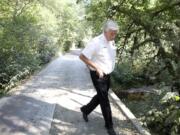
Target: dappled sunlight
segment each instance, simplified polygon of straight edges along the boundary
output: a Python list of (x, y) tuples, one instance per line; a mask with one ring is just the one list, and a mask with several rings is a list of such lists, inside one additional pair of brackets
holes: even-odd
[[(101, 112), (100, 105), (95, 109), (89, 117), (91, 122), (85, 124), (80, 111), (81, 105), (87, 104), (96, 93), (90, 78), (89, 72), (87, 68), (79, 59), (75, 52), (73, 52), (58, 58), (51, 62), (47, 67), (37, 74), (30, 80), (16, 91), (20, 93), (18, 95), (9, 100), (9, 105), (6, 104), (2, 109), (1, 114), (1, 121), (2, 121), (0, 130), (6, 133), (12, 133), (11, 129), (18, 132), (34, 134), (44, 134), (49, 129), (51, 124), (50, 134), (56, 134), (65, 135), (69, 134), (78, 135), (96, 135), (98, 132), (98, 135), (105, 135), (106, 131), (104, 128), (104, 121)], [(113, 115), (114, 123), (115, 121), (115, 128), (117, 132), (124, 132), (122, 133), (130, 132), (134, 130), (125, 117), (120, 113), (118, 108), (117, 108), (111, 103)], [(16, 102), (15, 106), (12, 102)], [(125, 122), (128, 126), (124, 126)]]
[[(8, 134), (16, 133), (16, 134), (20, 133), (37, 134), (44, 134), (48, 132), (48, 130), (46, 130), (50, 127), (49, 123), (52, 119), (52, 114), (54, 106), (53, 104), (50, 104), (40, 100), (38, 100), (29, 96), (20, 95), (18, 96), (14, 96), (10, 98), (7, 101), (0, 109), (0, 127), (1, 135)], [(46, 111), (45, 109), (46, 107)]]
[[(179, 0), (143, 0), (139, 1), (127, 0), (1, 0), (0, 5), (0, 112), (0, 135), (45, 135), (49, 134), (54, 135), (106, 135), (104, 128), (104, 120), (99, 106), (89, 115), (90, 123), (85, 123), (82, 118), (81, 106), (87, 104), (96, 93), (92, 83), (88, 67), (79, 58), (83, 48), (90, 43), (89, 41), (95, 36), (103, 32), (108, 40), (107, 34), (112, 28), (106, 29), (104, 22), (111, 19), (117, 23), (115, 43), (117, 56), (115, 61), (117, 65), (112, 74), (113, 89), (119, 97), (116, 97), (110, 92), (110, 99), (115, 130), (120, 134), (139, 134), (138, 131), (147, 135), (146, 131), (142, 129), (136, 118), (124, 104), (125, 103), (139, 119), (141, 119), (144, 126), (151, 129), (159, 134), (180, 134), (180, 122), (179, 118), (180, 110), (180, 60), (180, 37)], [(130, 98), (143, 99), (142, 101), (132, 102)], [(168, 93), (176, 92), (176, 96), (168, 97)], [(132, 93), (127, 96), (123, 89), (127, 89)], [(127, 97), (127, 100), (123, 103), (118, 99)], [(153, 85), (156, 87), (148, 90), (148, 85)], [(97, 73), (102, 68), (95, 65), (97, 69)], [(131, 92), (136, 89), (136, 96)], [(154, 94), (150, 94), (144, 94), (144, 91)], [(164, 97), (162, 102), (162, 95)], [(103, 50), (102, 52), (108, 52)]]
[[(97, 127), (93, 125), (95, 124), (102, 123), (103, 125), (103, 119), (102, 117), (98, 117), (93, 113), (91, 116), (92, 122), (90, 123), (84, 123), (84, 119), (83, 121), (79, 108), (78, 111), (76, 111), (74, 109), (70, 109), (66, 107), (64, 107), (58, 104), (56, 107), (55, 113), (54, 117), (55, 117), (54, 119), (50, 133), (50, 134), (54, 134), (55, 133), (60, 135), (61, 134), (65, 135), (69, 134), (78, 135), (95, 135), (98, 133), (96, 132), (100, 133), (97, 135), (105, 135), (106, 133), (102, 127), (102, 129), (98, 129), (99, 131), (98, 130), (97, 132)], [(60, 113), (62, 115), (57, 115)], [(97, 120), (94, 120), (95, 119)], [(55, 131), (57, 132), (54, 132)]]

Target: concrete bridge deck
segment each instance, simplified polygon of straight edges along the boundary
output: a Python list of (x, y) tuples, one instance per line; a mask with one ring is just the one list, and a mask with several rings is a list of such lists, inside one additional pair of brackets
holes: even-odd
[[(107, 135), (106, 131), (104, 127), (104, 122), (99, 105), (95, 110), (89, 117), (89, 122), (87, 123), (82, 119), (82, 115), (80, 111), (80, 107), (88, 102), (95, 93), (94, 87), (91, 82), (87, 67), (80, 61), (77, 55), (79, 53), (76, 51), (72, 51), (71, 53), (67, 54), (56, 59), (46, 66), (42, 71), (35, 75), (24, 84), (16, 88), (11, 96), (5, 97), (0, 99), (0, 135)], [(134, 127), (131, 123), (123, 114), (113, 101), (111, 99), (112, 115), (113, 115), (114, 127), (118, 135), (139, 135), (138, 131)]]

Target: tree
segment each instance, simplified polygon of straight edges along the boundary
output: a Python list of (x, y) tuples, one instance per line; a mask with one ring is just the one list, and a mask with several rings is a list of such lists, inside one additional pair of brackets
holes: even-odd
[(143, 74), (147, 76), (155, 76), (157, 81), (160, 77), (165, 71), (169, 75), (171, 79), (167, 81), (179, 80), (179, 59), (180, 55), (179, 24), (179, 9), (180, 2), (176, 0), (170, 1), (165, 0), (157, 1), (149, 1), (145, 0), (137, 1), (112, 0), (114, 1), (106, 0), (101, 0), (97, 1), (93, 0), (87, 5), (87, 13), (86, 17), (88, 22), (91, 23), (93, 28), (96, 33), (100, 31), (100, 26), (102, 26), (103, 20), (110, 19), (114, 19), (118, 22), (121, 29), (117, 39), (118, 41), (118, 55), (119, 61), (123, 59), (130, 59), (134, 68), (140, 71), (143, 71)]

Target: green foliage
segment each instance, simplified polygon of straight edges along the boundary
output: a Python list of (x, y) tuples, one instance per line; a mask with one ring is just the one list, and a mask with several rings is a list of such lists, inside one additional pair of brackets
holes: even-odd
[(83, 20), (83, 5), (76, 5), (75, 2), (70, 1), (56, 0), (39, 1), (31, 0), (1, 0), (0, 3), (0, 93), (4, 93), (6, 92), (18, 83), (18, 81), (24, 78), (29, 75), (40, 67), (40, 66), (49, 62), (53, 56), (55, 56), (62, 47), (63, 51), (67, 51), (71, 48), (71, 43), (76, 42), (83, 39), (84, 35), (85, 37), (86, 30), (84, 30), (85, 26), (85, 22)]
[[(25, 3), (18, 3), (18, 1), (4, 1), (2, 2), (3, 4), (1, 8), (0, 7), (2, 14), (2, 24), (0, 28), (1, 33), (0, 38), (0, 58), (1, 56), (0, 63), (0, 89), (1, 93), (4, 93), (15, 85), (19, 80), (24, 78), (30, 73), (36, 69), (37, 69), (39, 64), (38, 55), (36, 52), (35, 44), (37, 43), (36, 25), (36, 19), (34, 16), (33, 12), (30, 11), (30, 8), (26, 8), (27, 1), (21, 1)], [(27, 3), (30, 4), (31, 6), (31, 3)]]
[(64, 52), (68, 52), (70, 49), (72, 44), (71, 41), (65, 41), (63, 46), (63, 50)]
[[(171, 85), (174, 82), (179, 82), (180, 78), (180, 68), (179, 64), (180, 52), (180, 37), (179, 39), (180, 31), (180, 7), (179, 9), (180, 1), (178, 0), (120, 0), (93, 0), (89, 1), (81, 0), (77, 0), (78, 3), (84, 2), (86, 5), (86, 19), (88, 23), (92, 28), (94, 34), (100, 33), (104, 21), (108, 19), (113, 19), (117, 21), (120, 27), (119, 33), (116, 40), (117, 46), (117, 53), (118, 57), (117, 61), (118, 65), (113, 75), (113, 81), (121, 87), (133, 87), (140, 84), (151, 84), (158, 83)], [(154, 122), (154, 127), (158, 129), (158, 133), (162, 132), (164, 134), (179, 134), (179, 109), (172, 110), (170, 109), (169, 113), (165, 108), (166, 111), (158, 112), (157, 115), (161, 117), (156, 118), (157, 122)], [(175, 122), (169, 122), (165, 121), (166, 117), (170, 117)], [(168, 125), (164, 125), (165, 122)], [(169, 106), (164, 107), (169, 108)]]
[(151, 110), (148, 112), (146, 117), (145, 120), (146, 125), (150, 128), (154, 130), (152, 131), (159, 133), (163, 135), (165, 134), (170, 135), (176, 135), (180, 134), (180, 97), (178, 96), (172, 96), (169, 98), (166, 99), (168, 100), (164, 100), (162, 104), (163, 105), (161, 109), (155, 109)]
[(114, 86), (112, 87), (120, 87), (117, 89), (126, 89), (134, 87), (139, 87), (145, 84), (146, 84), (146, 79), (141, 77), (139, 72), (134, 72), (130, 63), (128, 62), (126, 63), (120, 63), (116, 66), (115, 70), (112, 75), (112, 79), (114, 83), (113, 84)]
[(74, 44), (79, 41), (84, 39), (88, 34), (89, 28), (86, 27), (86, 23), (84, 20), (84, 9), (83, 5), (78, 5), (72, 1), (73, 2), (66, 3), (68, 4), (63, 4), (63, 6), (61, 6), (61, 9), (54, 9), (53, 12), (57, 18), (56, 18), (58, 22), (57, 24), (58, 28), (57, 28), (59, 32), (58, 33), (58, 43), (57, 43), (60, 47), (62, 51), (68, 51), (72, 46), (72, 44)]
[(78, 48), (84, 48), (84, 44), (83, 41), (77, 41), (76, 46)]
[[(179, 72), (178, 60), (180, 52), (179, 41), (179, 21), (180, 11), (179, 6), (180, 2), (176, 0), (168, 1), (164, 0), (158, 1), (154, 0), (146, 1), (137, 1), (129, 0), (131, 1), (107, 0), (99, 0), (97, 1), (93, 0), (90, 2), (84, 2), (87, 4), (86, 17), (87, 20), (92, 27), (94, 32), (99, 33), (102, 25), (104, 21), (110, 18), (115, 20), (119, 23), (120, 29), (119, 34), (117, 38), (118, 56), (118, 61), (123, 63), (130, 59), (131, 59), (134, 70), (141, 70), (144, 75), (155, 78), (158, 82), (163, 81), (171, 83), (174, 80), (178, 80), (179, 76)], [(161, 75), (165, 75), (164, 70), (167, 76), (161, 77)], [(166, 80), (163, 79), (166, 78)]]
[(42, 37), (39, 42), (37, 52), (38, 50), (40, 61), (41, 59), (41, 63), (39, 64), (45, 64), (49, 62), (54, 55), (55, 57), (56, 51), (57, 53), (58, 48), (54, 43), (53, 45), (53, 41), (52, 41), (47, 37)]

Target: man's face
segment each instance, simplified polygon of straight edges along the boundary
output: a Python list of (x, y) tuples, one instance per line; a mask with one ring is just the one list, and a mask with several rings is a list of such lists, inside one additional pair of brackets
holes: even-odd
[(110, 41), (114, 40), (117, 34), (117, 30), (110, 30), (112, 29), (109, 30), (106, 32), (107, 40)]

